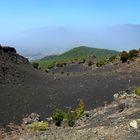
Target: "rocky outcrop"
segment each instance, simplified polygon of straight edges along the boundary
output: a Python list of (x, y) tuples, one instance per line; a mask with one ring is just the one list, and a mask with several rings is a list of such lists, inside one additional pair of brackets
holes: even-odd
[(96, 64), (96, 56), (92, 55), (91, 55), (87, 57), (85, 61), (84, 66), (91, 66)]
[(1, 46), (0, 44), (0, 62), (4, 61), (3, 62), (5, 63), (9, 61), (12, 62), (19, 64), (25, 64), (29, 63), (28, 59), (23, 57), (24, 56), (22, 56), (18, 54), (17, 53), (15, 49), (15, 48), (7, 46)]
[(31, 113), (28, 117), (24, 118), (23, 119), (23, 124), (28, 125), (26, 124), (31, 124), (31, 123), (40, 121), (40, 115), (39, 115), (35, 113)]
[(13, 81), (15, 82), (16, 80), (16, 82), (20, 80), (21, 81), (23, 76), (25, 76), (19, 72), (16, 67), (19, 66), (29, 64), (29, 62), (27, 58), (25, 58), (17, 53), (15, 49), (15, 48), (7, 46), (1, 46), (0, 44), (0, 84), (3, 83), (9, 83)]

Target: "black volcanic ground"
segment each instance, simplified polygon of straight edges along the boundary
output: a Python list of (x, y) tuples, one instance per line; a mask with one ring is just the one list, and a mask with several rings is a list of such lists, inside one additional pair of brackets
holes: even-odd
[(13, 80), (8, 82), (6, 79), (0, 79), (0, 125), (2, 126), (11, 122), (19, 123), (24, 116), (33, 112), (40, 114), (43, 119), (51, 115), (54, 110), (58, 108), (66, 109), (70, 107), (74, 108), (77, 104), (79, 99), (83, 99), (85, 103), (87, 110), (92, 109), (95, 107), (103, 105), (105, 101), (109, 102), (113, 99), (112, 95), (117, 92), (121, 90), (125, 90), (131, 86), (140, 86), (140, 60), (135, 65), (131, 64), (108, 65), (104, 67), (93, 70), (85, 67), (81, 64), (71, 64), (63, 68), (56, 69), (49, 73), (44, 73), (40, 71), (35, 69), (29, 64), (19, 64), (11, 63), (10, 65), (14, 72), (13, 77), (17, 77)]

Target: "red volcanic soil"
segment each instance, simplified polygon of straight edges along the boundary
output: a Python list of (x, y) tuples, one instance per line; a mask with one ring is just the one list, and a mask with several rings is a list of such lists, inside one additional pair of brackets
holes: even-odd
[(113, 94), (121, 90), (125, 90), (133, 86), (140, 86), (140, 58), (129, 64), (123, 64), (119, 63), (115, 65), (107, 65), (103, 67), (92, 70), (83, 66), (82, 64), (70, 64), (62, 68), (58, 68), (49, 73), (45, 73), (35, 69), (28, 63), (24, 64), (21, 64), (9, 61), (4, 61), (7, 68), (5, 75), (0, 75), (0, 126), (4, 126), (4, 125), (12, 122), (16, 123), (20, 123), (20, 122), (24, 116), (33, 112), (40, 114), (43, 119), (51, 115), (53, 111), (57, 108), (66, 109), (70, 107), (74, 108), (77, 104), (79, 99), (83, 99), (86, 106), (86, 110), (89, 110), (99, 106), (104, 105), (104, 102), (111, 102), (113, 99)]

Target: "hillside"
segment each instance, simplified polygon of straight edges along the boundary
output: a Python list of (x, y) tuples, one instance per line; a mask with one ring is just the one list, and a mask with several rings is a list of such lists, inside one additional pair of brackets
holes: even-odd
[(112, 50), (103, 49), (93, 48), (88, 47), (84, 46), (79, 46), (81, 47), (74, 48), (60, 55), (56, 56), (46, 57), (40, 60), (39, 63), (40, 67), (42, 68), (46, 68), (46, 67), (51, 65), (55, 63), (62, 62), (67, 62), (65, 63), (69, 62), (76, 61), (81, 61), (85, 58), (91, 55), (95, 55), (97, 58), (98, 59), (108, 58), (109, 57), (113, 55), (117, 55), (119, 52)]
[[(140, 55), (137, 57), (129, 61), (129, 63), (123, 63), (119, 60), (114, 63), (109, 63), (101, 67), (92, 69), (92, 67), (86, 67), (82, 64), (76, 63), (70, 63), (64, 67), (59, 67), (54, 69), (47, 73), (33, 68), (33, 66), (29, 63), (27, 59), (19, 55), (14, 48), (8, 47), (0, 47), (0, 117), (1, 115), (0, 124), (0, 137), (1, 135), (1, 128), (4, 128), (5, 131), (12, 129), (9, 123), (20, 125), (23, 118), (34, 112), (40, 115), (41, 120), (46, 120), (46, 118), (51, 116), (55, 109), (58, 108), (64, 110), (70, 108), (74, 109), (77, 105), (78, 99), (82, 99), (85, 104), (86, 110), (91, 110), (97, 107), (103, 106), (105, 103), (109, 103), (113, 101), (113, 94), (123, 90), (125, 91), (131, 87), (139, 86), (140, 80)], [(100, 121), (102, 122), (102, 118)]]
[[(139, 109), (140, 101), (140, 96), (138, 96), (134, 93), (133, 89), (129, 89), (126, 91), (122, 91), (116, 94), (114, 94), (114, 98), (116, 96), (115, 100), (113, 102), (102, 107), (97, 108), (93, 110), (87, 111), (85, 111), (86, 115), (82, 116), (80, 119), (75, 121), (75, 125), (72, 127), (66, 126), (66, 124), (62, 124), (62, 126), (60, 127), (53, 126), (51, 120), (47, 129), (47, 130), (42, 131), (38, 132), (29, 132), (26, 125), (21, 127), (25, 129), (18, 135), (13, 134), (15, 135), (9, 137), (10, 140), (17, 140), (21, 139), (26, 140), (40, 140), (38, 139), (45, 140), (97, 140), (139, 140), (140, 138), (140, 107)], [(126, 105), (123, 104), (127, 102), (128, 104)], [(123, 106), (123, 108), (120, 107)]]
[[(65, 67), (61, 67), (54, 70), (48, 73), (43, 73), (43, 72), (33, 68), (31, 64), (28, 63), (28, 60), (21, 56), (16, 53), (15, 49), (8, 48), (5, 52), (3, 48), (0, 54), (0, 72), (1, 70), (0, 79), (0, 116), (2, 116), (0, 122), (0, 126), (6, 124), (10, 122), (14, 122), (18, 123), (24, 115), (29, 114), (33, 112), (37, 112), (44, 118), (47, 116), (51, 115), (52, 112), (56, 107), (65, 109), (65, 107), (74, 107), (77, 103), (77, 99), (82, 98), (86, 104), (87, 110), (92, 108), (103, 104), (106, 99), (109, 103), (112, 99), (112, 94), (122, 89), (125, 89), (131, 86), (139, 85), (140, 80), (139, 77), (139, 65), (140, 59), (129, 64), (122, 64), (121, 62), (116, 65), (109, 65), (105, 67), (92, 70), (91, 67), (85, 67), (81, 64), (69, 64)], [(94, 99), (96, 102), (93, 103)]]

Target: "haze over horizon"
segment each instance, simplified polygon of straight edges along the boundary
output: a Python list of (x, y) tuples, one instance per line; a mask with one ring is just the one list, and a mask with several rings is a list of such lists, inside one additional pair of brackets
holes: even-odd
[(0, 2), (1, 7), (0, 12), (1, 21), (0, 26), (0, 44), (5, 45), (13, 46), (22, 54), (33, 54), (44, 53), (45, 55), (52, 54), (60, 53), (69, 49), (82, 45), (99, 48), (103, 48), (115, 50), (129, 50), (135, 48), (139, 48), (140, 44), (139, 38), (140, 34), (140, 17), (139, 19), (140, 11), (139, 7), (140, 1), (138, 0), (99, 0), (73, 0), (69, 1), (59, 0), (51, 0), (53, 1), (45, 0), (26, 0), (22, 1), (16, 0), (7, 0)]

